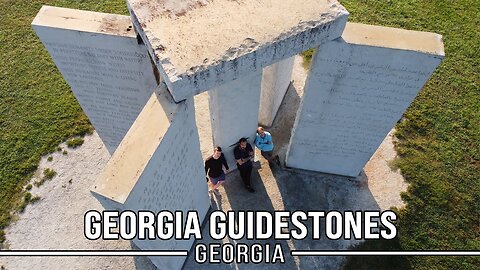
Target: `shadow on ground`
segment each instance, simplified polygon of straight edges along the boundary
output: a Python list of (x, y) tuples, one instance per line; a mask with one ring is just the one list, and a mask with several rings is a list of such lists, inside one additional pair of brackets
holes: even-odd
[[(254, 167), (252, 174), (252, 184), (257, 193), (251, 194), (244, 188), (238, 172), (234, 171), (227, 176), (227, 181), (221, 189), (219, 195), (211, 195), (212, 209), (226, 211), (266, 211), (270, 212), (279, 211), (311, 211), (380, 210), (372, 194), (368, 188), (366, 175), (362, 174), (358, 179), (279, 167), (271, 167), (261, 157)], [(260, 241), (242, 239), (236, 240), (228, 238), (221, 240), (213, 240), (209, 235), (209, 221), (203, 229), (204, 239), (196, 242), (193, 246), (198, 243), (224, 243), (269, 244), (273, 247), (274, 243), (279, 243), (282, 247), (285, 258), (285, 264), (197, 264), (194, 259), (194, 249), (190, 252), (183, 269), (340, 269), (344, 257), (291, 257), (290, 250), (345, 250), (359, 241), (343, 239), (330, 240), (325, 237), (323, 228), (325, 224), (320, 223), (320, 230), (323, 234), (320, 240), (313, 240), (311, 234), (313, 226), (311, 222), (306, 223), (310, 234), (303, 240), (276, 240), (272, 239)], [(300, 103), (300, 97), (293, 83), (287, 92), (274, 123), (270, 129), (276, 146), (276, 152), (284, 162), (287, 148), (296, 113)]]

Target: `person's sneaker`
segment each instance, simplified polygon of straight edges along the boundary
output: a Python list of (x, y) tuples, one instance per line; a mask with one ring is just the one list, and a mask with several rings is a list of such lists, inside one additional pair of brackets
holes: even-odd
[(249, 192), (254, 193), (255, 193), (255, 191), (251, 186), (247, 186), (246, 188)]

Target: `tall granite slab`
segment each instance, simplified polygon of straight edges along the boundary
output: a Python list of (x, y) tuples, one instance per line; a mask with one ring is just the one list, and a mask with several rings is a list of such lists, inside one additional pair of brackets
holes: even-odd
[(274, 64), (263, 69), (260, 101), (259, 114), (259, 124), (266, 127), (270, 127), (273, 122), (281, 104), (291, 82), (293, 68), (295, 57), (291, 57)]
[(254, 147), (253, 141), (255, 138), (256, 130), (258, 123), (258, 117), (261, 83), (262, 74), (257, 72), (218, 87), (209, 91), (209, 105), (211, 117), (212, 133), (214, 146), (220, 146), (231, 169), (236, 169), (236, 165), (233, 152), (234, 148), (233, 145), (242, 137), (248, 138), (248, 142)]
[(50, 54), (53, 60), (66, 81), (70, 86), (75, 96), (110, 153), (113, 153), (136, 118), (157, 85), (153, 67), (148, 52), (143, 44), (138, 44), (129, 16), (125, 16), (69, 9), (47, 6), (43, 6), (32, 23), (33, 28)]
[(444, 50), (441, 36), (433, 33), (412, 31), (376, 26), (348, 23), (341, 38), (318, 47), (308, 76), (304, 94), (293, 129), (286, 160), (287, 166), (291, 167), (349, 176), (357, 176), (388, 133), (396, 123), (444, 57)]
[(325, 42), (339, 37), (343, 30), (349, 13), (336, 0), (303, 0), (300, 5), (297, 0), (244, 0), (240, 1), (222, 0), (209, 1), (203, 0), (186, 0), (182, 1), (170, 0), (161, 1), (139, 0), (127, 0), (127, 5), (135, 28), (145, 43), (152, 57), (175, 100), (179, 101), (228, 82), (246, 76), (263, 68)]
[[(197, 211), (202, 222), (208, 212), (210, 205), (200, 149), (198, 133), (196, 126), (193, 99), (176, 104), (164, 87), (159, 92), (155, 92), (151, 97), (99, 177), (91, 191), (106, 209), (134, 210), (149, 210), (155, 213), (164, 210), (172, 212), (181, 211), (185, 214), (189, 211)], [(142, 250), (189, 250), (195, 240), (145, 240), (133, 239), (134, 243)], [(151, 261), (160, 269), (181, 269), (186, 257), (150, 257)]]

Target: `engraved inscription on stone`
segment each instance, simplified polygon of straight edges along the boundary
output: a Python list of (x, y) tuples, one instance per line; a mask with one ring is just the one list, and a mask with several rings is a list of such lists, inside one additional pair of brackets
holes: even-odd
[(157, 85), (148, 53), (143, 45), (138, 45), (136, 39), (130, 36), (117, 36), (101, 34), (95, 34), (57, 28), (37, 27), (36, 31), (65, 79), (72, 89), (82, 108), (89, 118), (110, 153), (113, 153), (136, 118)]
[(287, 159), (288, 166), (351, 176), (356, 176), (376, 150), (388, 132), (400, 118), (440, 61), (438, 57), (417, 52), (348, 44), (341, 39), (321, 46), (314, 60), (311, 73), (309, 75), (303, 100), (296, 121)]
[[(151, 158), (132, 192), (125, 203), (127, 209), (146, 209), (155, 213), (165, 210), (172, 212), (179, 211), (186, 213), (190, 211), (197, 211), (201, 223), (210, 206), (208, 198), (207, 187), (204, 180), (204, 174), (198, 134), (195, 121), (193, 98), (181, 104), (179, 110), (169, 128), (162, 138), (159, 146)], [(189, 250), (194, 240), (181, 240), (171, 239), (169, 240), (136, 240), (137, 245), (143, 249), (163, 249), (167, 250), (178, 249)], [(163, 258), (151, 257), (152, 261), (160, 268), (179, 269), (183, 263), (185, 257), (173, 257)]]

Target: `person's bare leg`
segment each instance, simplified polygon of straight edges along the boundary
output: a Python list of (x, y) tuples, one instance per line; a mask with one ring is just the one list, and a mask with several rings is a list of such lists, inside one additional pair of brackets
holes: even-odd
[(223, 181), (219, 181), (216, 185), (214, 185), (212, 189), (214, 193), (218, 196), (220, 196), (220, 191), (219, 193), (218, 187), (220, 187), (223, 183)]
[(223, 183), (223, 181), (219, 181), (216, 185), (214, 185), (212, 189), (214, 190), (221, 186)]
[(215, 186), (210, 179), (209, 186), (209, 191), (213, 191)]

